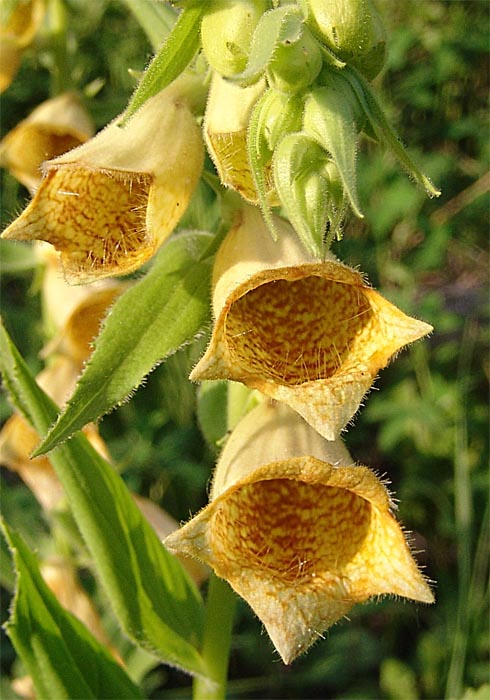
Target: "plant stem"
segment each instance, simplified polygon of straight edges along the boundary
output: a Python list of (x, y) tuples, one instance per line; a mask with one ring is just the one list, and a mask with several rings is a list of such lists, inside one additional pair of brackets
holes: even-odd
[(233, 619), (236, 602), (236, 595), (225, 581), (212, 574), (209, 581), (205, 618), (204, 635), (201, 653), (208, 668), (209, 678), (195, 677), (193, 685), (193, 700), (224, 700), (225, 696), (228, 670), (228, 665)]
[(469, 320), (465, 325), (461, 347), (458, 372), (458, 385), (460, 389), (459, 407), (455, 427), (454, 476), (455, 508), (455, 518), (457, 529), (458, 573), (458, 606), (456, 618), (456, 627), (449, 670), (446, 685), (445, 698), (460, 697), (462, 690), (467, 648), (467, 640), (469, 628), (469, 613), (468, 594), (471, 581), (472, 541), (472, 531), (473, 509), (470, 476), (470, 468), (468, 460), (468, 433), (466, 404), (468, 388), (468, 380), (473, 352), (475, 330), (473, 321)]
[(51, 96), (54, 97), (70, 89), (72, 86), (67, 48), (67, 24), (66, 9), (63, 0), (51, 0), (48, 6), (48, 29), (52, 54), (51, 58), (52, 62), (51, 69)]

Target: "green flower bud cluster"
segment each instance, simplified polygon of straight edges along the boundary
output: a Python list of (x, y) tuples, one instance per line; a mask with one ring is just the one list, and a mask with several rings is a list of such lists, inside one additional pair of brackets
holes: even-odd
[[(392, 150), (411, 177), (423, 185), (430, 196), (438, 196), (438, 192), (414, 163), (387, 119), (369, 82), (379, 73), (385, 61), (385, 36), (380, 17), (371, 0), (299, 0), (287, 3), (243, 0), (207, 0), (200, 29), (202, 50), (212, 70), (237, 87), (238, 93), (261, 81), (265, 86), (247, 117), (249, 123), (244, 127), (246, 155), (235, 146), (237, 167), (230, 166), (230, 153), (226, 154), (228, 170), (239, 170), (237, 162), (246, 162), (252, 188), (235, 187), (250, 201), (260, 205), (273, 236), (276, 236), (270, 204), (278, 200), (305, 246), (318, 257), (323, 257), (334, 236), (339, 237), (343, 219), (349, 206), (358, 218), (363, 216), (357, 192), (356, 160), (360, 135), (363, 131)], [(220, 154), (211, 152), (220, 173)], [(230, 106), (213, 104), (213, 108), (225, 112)], [(207, 114), (207, 124), (214, 123), (213, 115)], [(226, 186), (235, 186), (227, 179)]]

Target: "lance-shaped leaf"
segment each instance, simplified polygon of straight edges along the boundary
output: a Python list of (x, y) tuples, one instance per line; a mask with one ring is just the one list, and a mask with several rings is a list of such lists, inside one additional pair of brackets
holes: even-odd
[(263, 623), (284, 662), (289, 663), (320, 637), (324, 631), (347, 613), (353, 605), (383, 594), (399, 595), (428, 603), (433, 602), (433, 596), (411, 555), (402, 531), (391, 512), (393, 505), (384, 484), (365, 466), (354, 466), (341, 440), (326, 442), (288, 407), (265, 401), (246, 416), (237, 426), (227, 442), (216, 468), (208, 506), (164, 541), (170, 550), (189, 555), (207, 563), (249, 603)]
[(147, 68), (121, 120), (122, 125), (126, 123), (149, 99), (168, 86), (172, 82), (179, 77), (195, 56), (200, 47), (199, 34), (200, 26), (205, 9), (205, 2), (200, 5), (191, 5), (183, 10), (164, 43)]
[(208, 234), (187, 232), (175, 237), (161, 252), (150, 272), (118, 299), (112, 308), (95, 343), (95, 349), (64, 412), (44, 441), (37, 454), (48, 451), (88, 423), (99, 418), (126, 399), (152, 369), (180, 347), (194, 339), (206, 324), (209, 314), (209, 285), (212, 261), (203, 254), (213, 238)]
[(186, 75), (146, 102), (143, 108), (122, 128), (114, 121), (85, 144), (43, 164), (45, 175), (37, 192), (22, 214), (9, 225), (2, 235), (6, 238), (18, 240), (43, 240), (53, 245), (61, 254), (65, 277), (73, 283), (83, 283), (109, 276), (126, 274), (137, 269), (152, 256), (170, 235), (183, 214), (200, 177), (204, 155), (201, 134), (187, 101), (188, 80)]
[(298, 412), (327, 439), (334, 439), (354, 415), (377, 374), (402, 347), (431, 332), (431, 326), (406, 315), (369, 286), (358, 272), (341, 263), (331, 255), (321, 263), (305, 250), (290, 223), (275, 216), (278, 241), (273, 241), (257, 208), (245, 204), (217, 254), (214, 268), (213, 308), (215, 323), (211, 339), (205, 354), (191, 374), (191, 380), (228, 379), (241, 382), (287, 404)]
[(142, 697), (141, 693), (106, 648), (92, 636), (84, 625), (68, 611), (64, 610), (43, 580), (35, 557), (18, 534), (3, 524), (3, 531), (12, 551), (17, 577), (17, 586), (10, 618), (6, 625), (6, 630), (34, 682), (37, 696), (49, 700), (83, 700), (91, 698), (136, 699)]
[[(69, 442), (53, 450), (50, 460), (64, 488), (75, 519), (89, 551), (107, 596), (124, 631), (133, 641), (167, 663), (177, 666), (190, 673), (207, 674), (198, 649), (202, 619), (202, 603), (199, 593), (179, 562), (164, 549), (154, 531), (136, 506), (120, 476), (112, 468), (91, 446), (84, 435), (78, 434)], [(4, 328), (0, 325), (0, 367), (6, 387), (14, 404), (40, 434), (45, 433), (57, 414), (56, 406), (35, 382)]]

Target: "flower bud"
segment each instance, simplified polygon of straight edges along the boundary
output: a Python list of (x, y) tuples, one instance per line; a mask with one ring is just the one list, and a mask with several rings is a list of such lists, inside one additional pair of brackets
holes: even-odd
[(41, 103), (30, 115), (7, 134), (0, 144), (0, 166), (9, 169), (15, 177), (33, 193), (39, 187), (42, 178), (41, 163), (60, 155), (82, 144), (92, 136), (94, 131), (92, 121), (76, 93), (66, 93)]
[(286, 214), (308, 251), (318, 258), (323, 256), (327, 222), (330, 223), (332, 206), (329, 188), (330, 183), (325, 171), (328, 156), (317, 142), (302, 133), (293, 133), (284, 137), (274, 153), (273, 167), (274, 183)]
[[(257, 199), (270, 224), (270, 219), (269, 215), (270, 205), (278, 203), (271, 181), (271, 167), (274, 150), (279, 142), (289, 133), (298, 129), (301, 125), (303, 109), (303, 100), (296, 95), (283, 93), (269, 87), (256, 104), (251, 115), (247, 136), (248, 158), (254, 181)], [(274, 237), (275, 232), (270, 230)]]
[(304, 0), (307, 10), (309, 20), (316, 31), (324, 40), (326, 45), (342, 59), (358, 68), (369, 79), (373, 79), (383, 67), (385, 59), (386, 43), (385, 33), (380, 16), (371, 0)]
[(323, 65), (322, 53), (319, 44), (304, 23), (301, 28), (301, 32), (296, 42), (284, 41), (278, 45), (267, 68), (267, 76), (269, 83), (273, 88), (288, 93), (294, 93), (304, 89), (316, 79)]
[[(215, 73), (211, 86), (206, 110), (204, 132), (208, 150), (217, 170), (222, 184), (235, 190), (249, 202), (258, 203), (258, 197), (248, 157), (247, 144), (247, 134), (252, 110), (265, 89), (265, 81), (261, 80), (253, 85), (244, 88), (227, 81)], [(265, 173), (267, 196), (275, 202), (270, 167)]]
[(269, 3), (264, 0), (215, 0), (211, 4), (208, 12), (204, 15), (201, 26), (201, 38), (203, 51), (211, 67), (221, 75), (225, 77), (230, 77), (244, 70), (247, 62), (252, 37), (256, 26), (261, 16), (268, 8)]
[(359, 124), (362, 119), (363, 113), (355, 95), (350, 85), (339, 72), (329, 70), (324, 72), (322, 79), (323, 85), (311, 91), (306, 99), (303, 120), (303, 129), (305, 133), (319, 143), (331, 157), (335, 164), (343, 184), (344, 190), (354, 212), (358, 217), (363, 218), (357, 194), (357, 183), (356, 164)]
[(3, 233), (4, 238), (20, 240), (38, 239), (50, 242), (60, 253), (66, 279), (73, 283), (83, 283), (109, 276), (127, 274), (137, 269), (151, 257), (172, 232), (184, 212), (200, 176), (203, 163), (203, 146), (200, 132), (193, 115), (180, 91), (180, 78), (167, 88), (148, 100), (123, 128), (119, 126), (119, 117), (93, 138), (78, 148), (44, 164), (45, 176), (36, 195), (22, 214)]
[(234, 226), (225, 239), (216, 256), (213, 278), (213, 311), (215, 322), (209, 346), (190, 376), (191, 380), (226, 379), (240, 382), (290, 406), (327, 439), (333, 440), (352, 418), (379, 371), (401, 347), (431, 332), (430, 325), (407, 316), (367, 285), (359, 273), (339, 262), (331, 255), (321, 263), (305, 250), (291, 225), (278, 217), (274, 217), (278, 238), (276, 242), (270, 237), (259, 210), (245, 205)]
[(261, 620), (284, 662), (288, 664), (322, 636), (322, 632), (348, 613), (353, 605), (383, 594), (398, 595), (428, 603), (433, 602), (433, 596), (411, 555), (401, 528), (391, 513), (393, 505), (385, 486), (366, 466), (354, 466), (342, 442), (325, 442), (294, 412), (285, 406), (265, 401), (247, 415), (237, 426), (227, 442), (217, 465), (208, 506), (163, 542), (170, 551), (195, 558), (210, 565), (217, 575), (227, 580), (235, 591), (247, 601)]

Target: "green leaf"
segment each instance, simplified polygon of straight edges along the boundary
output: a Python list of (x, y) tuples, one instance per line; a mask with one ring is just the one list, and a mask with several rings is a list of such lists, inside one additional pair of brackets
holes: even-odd
[(199, 33), (201, 21), (206, 9), (203, 2), (202, 6), (190, 6), (183, 10), (166, 41), (150, 63), (130, 101), (124, 114), (123, 125), (151, 97), (155, 95), (176, 79), (185, 69), (197, 53), (200, 47), (200, 37)]
[(34, 270), (39, 264), (39, 258), (37, 249), (30, 244), (26, 244), (16, 241), (0, 240), (0, 267), (3, 274), (16, 274), (21, 272)]
[[(177, 666), (190, 673), (205, 674), (204, 664), (196, 648), (201, 635), (203, 607), (201, 598), (196, 588), (179, 562), (165, 550), (154, 531), (136, 506), (120, 476), (94, 449), (83, 434), (77, 433), (71, 441), (54, 449), (50, 456), (50, 460), (65, 490), (72, 512), (92, 558), (107, 596), (124, 631), (134, 642), (167, 663)], [(39, 433), (44, 433), (55, 417), (58, 408), (36, 383), (23, 360), (2, 325), (0, 323), (0, 365), (5, 385), (14, 403)]]
[(35, 454), (41, 454), (48, 451), (88, 423), (99, 418), (126, 399), (152, 369), (170, 355), (201, 333), (209, 318), (210, 303), (209, 299), (212, 258), (200, 258), (213, 240), (209, 233), (185, 232), (175, 237), (162, 249), (149, 273), (119, 298), (111, 310), (95, 343), (95, 350), (66, 408)]
[(6, 630), (26, 668), (33, 680), (38, 697), (56, 700), (69, 700), (95, 698), (141, 698), (142, 694), (104, 646), (98, 642), (82, 623), (62, 607), (41, 576), (36, 558), (19, 535), (3, 523), (3, 531), (12, 551), (17, 573), (17, 586), (10, 618), (6, 625)]

